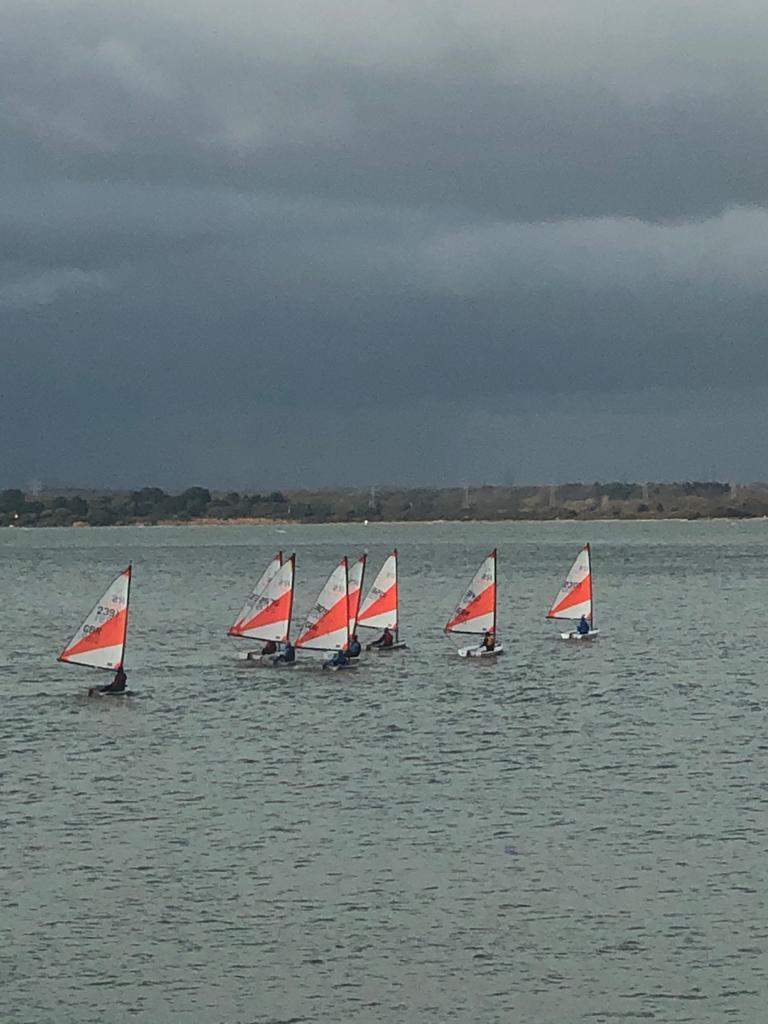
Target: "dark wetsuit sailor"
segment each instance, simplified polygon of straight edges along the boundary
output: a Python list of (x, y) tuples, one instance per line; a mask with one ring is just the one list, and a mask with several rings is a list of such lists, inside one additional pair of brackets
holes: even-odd
[(127, 682), (127, 677), (125, 672), (121, 666), (116, 672), (114, 679), (108, 684), (99, 688), (99, 692), (104, 693), (121, 693), (126, 690)]
[(392, 633), (388, 627), (385, 627), (381, 637), (377, 640), (370, 643), (368, 647), (387, 648), (392, 647), (394, 643), (394, 638)]
[(490, 652), (495, 649), (495, 636), (492, 630), (487, 630), (480, 646), (484, 649)]
[(349, 658), (358, 658), (361, 652), (361, 645), (356, 634), (351, 634), (350, 641), (347, 651)]
[(350, 659), (349, 654), (344, 650), (339, 650), (324, 664), (336, 667), (349, 665)]
[(590, 631), (590, 625), (588, 621), (584, 615), (582, 615), (579, 622), (577, 626), (577, 631), (581, 636), (587, 635)]
[(281, 653), (272, 659), (274, 665), (281, 663), (290, 664), (295, 663), (296, 655), (295, 649), (291, 642), (288, 640), (285, 644)]

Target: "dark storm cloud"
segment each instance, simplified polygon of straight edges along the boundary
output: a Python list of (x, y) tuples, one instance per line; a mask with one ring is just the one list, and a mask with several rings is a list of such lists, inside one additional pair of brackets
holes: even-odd
[[(714, 4), (598, 4), (350, 5), (223, 3), (89, 4), (29, 1), (9, 6), (1, 47), (0, 321), (4, 347), (1, 484), (39, 475), (90, 482), (249, 484), (267, 477), (277, 485), (381, 479), (432, 482), (472, 476), (479, 459), (494, 467), (489, 476), (703, 475), (696, 442), (721, 417), (707, 443), (716, 471), (761, 476), (762, 451), (733, 456), (739, 432), (761, 426), (731, 413), (768, 387), (763, 325), (766, 321), (766, 83), (761, 71), (768, 15), (745, 1), (721, 15)], [(561, 451), (583, 436), (601, 440), (580, 463)], [(652, 437), (655, 473), (642, 434)]]

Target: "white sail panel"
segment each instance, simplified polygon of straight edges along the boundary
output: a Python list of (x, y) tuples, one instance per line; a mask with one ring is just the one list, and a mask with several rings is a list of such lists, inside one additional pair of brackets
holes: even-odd
[(445, 632), (468, 633), (483, 633), (489, 630), (495, 630), (496, 608), (496, 551), (494, 550), (483, 562), (459, 602), (451, 618), (445, 627)]
[(130, 566), (118, 575), (86, 618), (70, 642), (60, 654), (58, 660), (102, 669), (115, 670), (122, 667), (127, 632), (130, 583), (132, 570)]
[(572, 566), (547, 615), (550, 619), (580, 619), (583, 614), (591, 622), (593, 612), (591, 566), (591, 556), (589, 543), (582, 548)]
[(398, 630), (398, 578), (397, 551), (395, 550), (386, 559), (361, 605), (358, 617), (358, 625), (371, 628)]
[(251, 619), (259, 607), (260, 599), (264, 590), (283, 564), (283, 552), (279, 551), (267, 566), (253, 587), (243, 607), (229, 631), (230, 634), (241, 635), (240, 628)]
[(356, 631), (358, 615), (362, 593), (362, 588), (367, 558), (367, 554), (364, 554), (348, 568), (349, 625), (350, 636)]
[(289, 634), (292, 612), (295, 575), (295, 556), (291, 556), (270, 578), (259, 596), (251, 603), (248, 616), (239, 619), (229, 631), (230, 635), (275, 642), (286, 642)]
[(349, 639), (349, 622), (347, 578), (348, 568), (347, 560), (345, 557), (331, 574), (307, 617), (301, 634), (296, 641), (296, 647), (323, 650), (337, 650), (347, 647)]

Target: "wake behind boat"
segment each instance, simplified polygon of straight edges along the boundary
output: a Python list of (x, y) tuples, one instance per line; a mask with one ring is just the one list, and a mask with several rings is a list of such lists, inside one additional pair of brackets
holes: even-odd
[(568, 631), (559, 633), (562, 640), (591, 640), (597, 637), (598, 631), (595, 627), (591, 558), (591, 549), (588, 542), (578, 554), (554, 602), (547, 615), (547, 619), (578, 621), (577, 625)]
[(127, 677), (123, 667), (126, 647), (132, 566), (130, 565), (115, 578), (81, 625), (72, 639), (58, 657), (58, 661), (116, 672), (112, 682), (100, 687), (91, 687), (88, 692), (89, 696), (133, 696), (132, 692), (127, 689)]
[(504, 653), (504, 647), (496, 638), (497, 616), (497, 552), (495, 548), (485, 559), (462, 596), (451, 618), (443, 629), (447, 633), (464, 633), (485, 635), (481, 644), (460, 648), (456, 653), (462, 658), (494, 658)]

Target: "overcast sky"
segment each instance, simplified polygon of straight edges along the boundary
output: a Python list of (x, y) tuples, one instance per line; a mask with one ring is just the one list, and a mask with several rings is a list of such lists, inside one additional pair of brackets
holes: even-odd
[(42, 482), (96, 486), (249, 487), (387, 483), (432, 484), (619, 479), (768, 479), (768, 6), (760, 0), (357, 0), (98, 0), (4, 0), (0, 49), (0, 486)]

